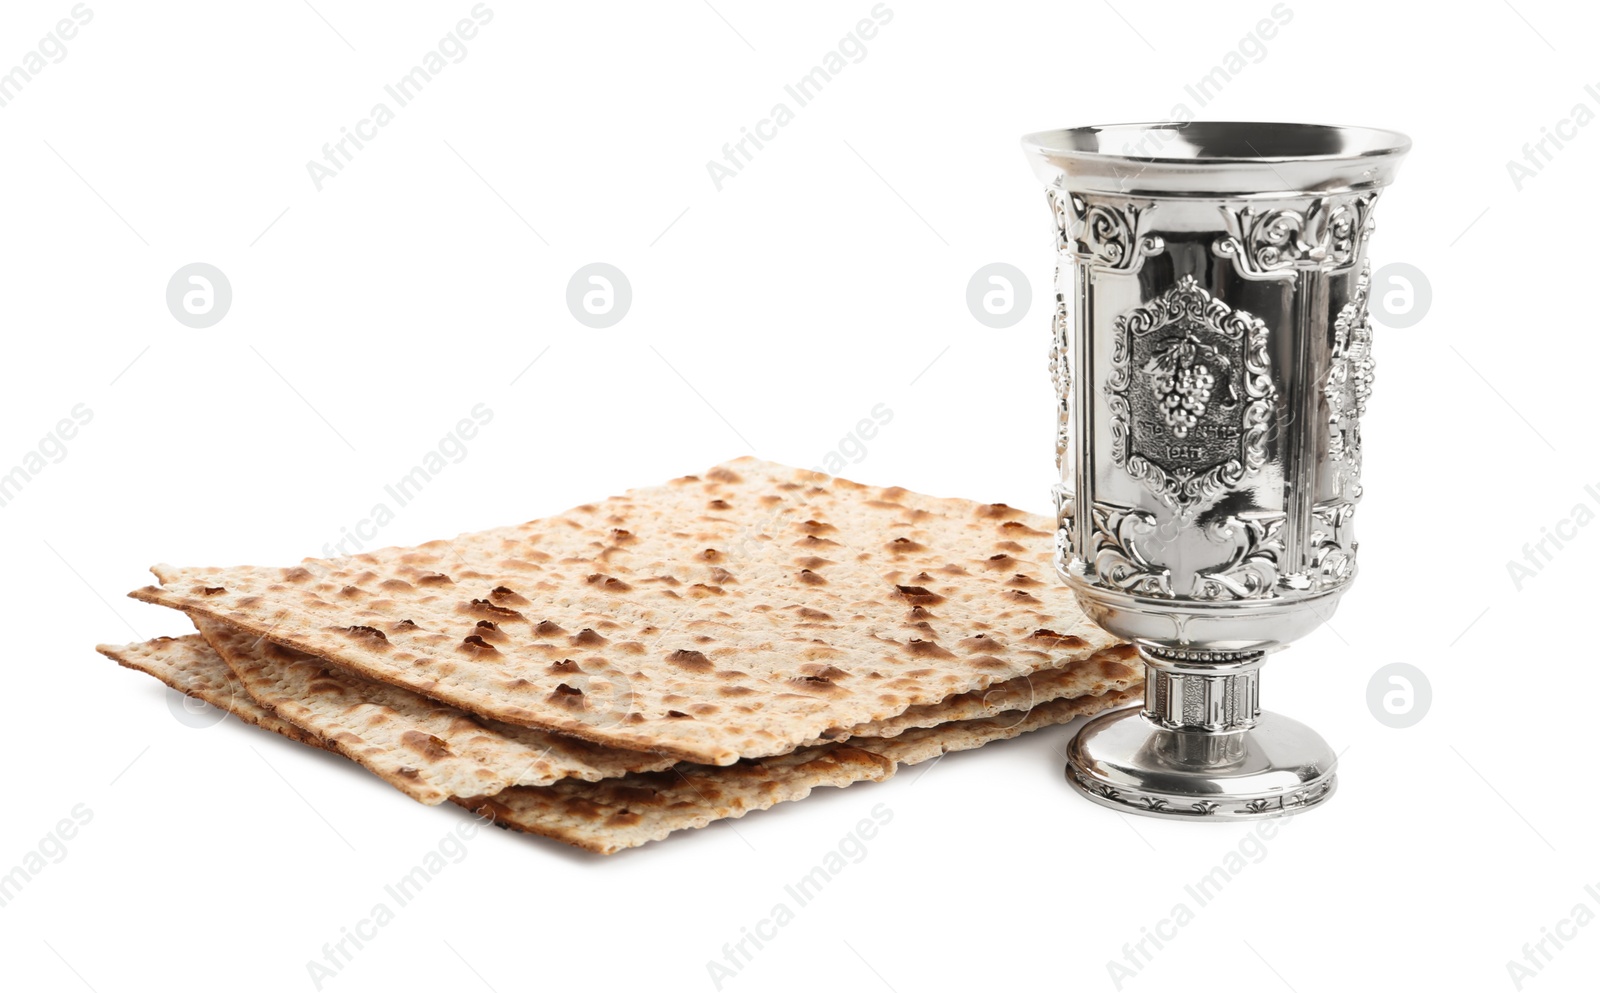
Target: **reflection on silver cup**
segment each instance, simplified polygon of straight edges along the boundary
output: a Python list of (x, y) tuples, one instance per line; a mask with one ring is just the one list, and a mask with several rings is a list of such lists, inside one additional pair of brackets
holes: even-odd
[(1058, 396), (1057, 570), (1096, 623), (1139, 646), (1147, 671), (1144, 707), (1102, 716), (1086, 725), (1069, 746), (1068, 781), (1098, 803), (1139, 813), (1216, 819), (1276, 816), (1315, 806), (1334, 791), (1335, 756), (1315, 731), (1259, 708), (1258, 672), (1267, 654), (1310, 632), (1330, 616), (1356, 573), (1355, 509), (1361, 496), (1361, 421), (1373, 383), (1366, 247), (1378, 195), (1392, 180), (1410, 140), (1392, 131), (1308, 125), (1197, 122), (1077, 128), (1029, 135), (1022, 142), (1056, 219), (1058, 262), (1051, 370)]

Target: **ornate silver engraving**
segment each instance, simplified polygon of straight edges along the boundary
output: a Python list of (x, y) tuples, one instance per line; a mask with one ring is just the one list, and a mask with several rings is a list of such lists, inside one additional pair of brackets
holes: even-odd
[(1155, 515), (1145, 511), (1096, 502), (1091, 509), (1091, 546), (1089, 551), (1100, 584), (1137, 594), (1169, 597), (1173, 596), (1170, 570), (1146, 556), (1140, 546), (1141, 540), (1155, 534), (1158, 526)]
[(1162, 253), (1165, 246), (1162, 238), (1147, 233), (1148, 215), (1156, 206), (1151, 202), (1116, 201), (1049, 188), (1047, 195), (1056, 224), (1058, 251), (1096, 267), (1117, 272), (1137, 272), (1146, 256)]
[[(1233, 548), (1223, 564), (1195, 574), (1187, 593), (1177, 592), (1171, 570), (1147, 547), (1161, 538), (1157, 515), (1139, 509), (1098, 502), (1092, 506), (1091, 555), (1099, 584), (1146, 596), (1168, 597), (1185, 596), (1202, 602), (1277, 597), (1283, 556), (1286, 514), (1259, 512), (1228, 516), (1207, 525), (1204, 532), (1210, 541)], [(1061, 539), (1070, 545), (1070, 536)]]
[[(1071, 493), (1071, 510), (1058, 506), (1055, 552), (1059, 575), (1092, 621), (1117, 638), (1135, 644), (1145, 668), (1144, 705), (1094, 717), (1071, 739), (1064, 756), (1072, 788), (1125, 814), (1215, 821), (1282, 816), (1323, 802), (1336, 791), (1337, 752), (1305, 725), (1261, 708), (1258, 670), (1270, 655), (1324, 624), (1357, 572), (1353, 510), (1361, 490), (1372, 348), (1385, 291), (1375, 258), (1371, 286), (1361, 285), (1377, 202), (1411, 143), (1404, 135), (1379, 129), (1290, 124), (1193, 122), (1057, 129), (1028, 136), (1023, 143), (1049, 197), (1056, 242), (1055, 333), (1069, 321), (1072, 351), (1053, 353), (1052, 372), (1070, 396), (1070, 432), (1057, 420), (1060, 480)], [(1070, 354), (1072, 384), (1061, 378)]]
[(1104, 390), (1111, 414), (1112, 460), (1185, 518), (1199, 505), (1260, 469), (1266, 459), (1266, 439), (1276, 391), (1271, 381), (1267, 325), (1246, 311), (1233, 309), (1200, 286), (1192, 275), (1185, 275), (1173, 289), (1117, 318), (1110, 372)]
[(1308, 589), (1319, 590), (1342, 585), (1353, 579), (1356, 568), (1356, 556), (1358, 545), (1351, 535), (1351, 523), (1357, 507), (1353, 501), (1341, 500), (1316, 504), (1312, 510), (1314, 525), (1310, 536), (1309, 547), (1310, 560), (1306, 580)]
[(1222, 803), (1206, 799), (1194, 801), (1187, 797), (1166, 796), (1127, 787), (1115, 788), (1093, 779), (1074, 769), (1070, 781), (1086, 793), (1109, 806), (1131, 808), (1140, 812), (1154, 811), (1181, 816), (1242, 818), (1279, 816), (1284, 812), (1313, 806), (1327, 799), (1333, 790), (1335, 780), (1331, 777), (1290, 793), (1226, 798), (1231, 805), (1225, 809)]
[(1362, 193), (1316, 199), (1304, 212), (1291, 209), (1260, 210), (1253, 206), (1222, 205), (1227, 234), (1215, 240), (1213, 250), (1219, 255), (1233, 258), (1239, 273), (1249, 279), (1291, 278), (1298, 269), (1336, 271), (1353, 265), (1362, 255), (1362, 249), (1374, 226), (1372, 208), (1378, 196), (1376, 190)]
[(1328, 454), (1341, 476), (1340, 488), (1354, 500), (1360, 497), (1361, 449), (1360, 419), (1365, 413), (1374, 378), (1374, 361), (1371, 353), (1372, 331), (1368, 310), (1370, 267), (1369, 263), (1364, 265), (1351, 299), (1340, 311), (1334, 322), (1332, 358), (1324, 389), (1329, 411)]
[(1275, 596), (1284, 552), (1284, 531), (1287, 519), (1283, 513), (1230, 516), (1210, 524), (1206, 529), (1207, 538), (1214, 542), (1234, 544), (1233, 554), (1223, 566), (1196, 575), (1192, 597), (1204, 600), (1255, 599)]
[(1057, 483), (1052, 488), (1056, 517), (1056, 564), (1058, 569), (1064, 569), (1071, 559), (1074, 553), (1072, 545), (1075, 525), (1074, 496), (1063, 483)]
[(1065, 299), (1057, 293), (1057, 304), (1052, 326), (1052, 342), (1049, 360), (1049, 369), (1057, 401), (1056, 461), (1058, 471), (1062, 466), (1065, 454), (1070, 444), (1069, 403), (1071, 386), (1070, 345), (1070, 313)]

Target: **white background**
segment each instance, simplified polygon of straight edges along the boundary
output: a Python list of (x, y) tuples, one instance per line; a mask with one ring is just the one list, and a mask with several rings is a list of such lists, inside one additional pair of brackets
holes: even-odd
[[(476, 403), (495, 419), (381, 536), (405, 544), (529, 518), (747, 454), (814, 467), (880, 402), (895, 414), (847, 477), (1046, 510), (1052, 470), (1052, 397), (1045, 370), (1052, 258), (1049, 214), (1016, 140), (1038, 128), (1169, 116), (1368, 124), (1407, 131), (1416, 147), (1379, 207), (1374, 263), (1410, 262), (1432, 281), (1432, 308), (1414, 328), (1377, 328), (1378, 383), (1367, 419), (1361, 579), (1333, 621), (1267, 667), (1266, 704), (1314, 725), (1343, 753), (1339, 795), (1288, 826), (1123, 989), (1514, 989), (1506, 964), (1584, 902), (1600, 910), (1592, 783), (1593, 595), (1600, 527), (1588, 526), (1518, 591), (1505, 564), (1600, 491), (1595, 437), (1594, 176), (1600, 127), (1586, 126), (1519, 192), (1505, 164), (1591, 96), (1595, 27), (1586, 8), (1539, 0), (1438, 5), (1290, 0), (1291, 21), (1203, 108), (1186, 89), (1235, 51), (1273, 4), (1001, 3), (959, 10), (890, 0), (894, 19), (719, 193), (706, 168), (871, 11), (869, 0), (774, 6), (734, 0), (527, 6), (492, 0), (493, 21), (319, 193), (305, 169), (472, 9), (459, 3), (92, 3), (92, 22), (1, 110), (0, 299), (4, 346), (0, 470), (18, 463), (80, 402), (94, 418), (0, 513), (4, 568), (7, 778), (0, 824), (0, 873), (22, 862), (77, 804), (93, 818), (0, 914), (0, 955), (10, 989), (311, 989), (306, 968), (467, 815), (419, 806), (341, 760), (228, 721), (200, 730), (176, 720), (159, 685), (94, 655), (92, 645), (188, 631), (182, 617), (123, 599), (153, 564), (289, 563), (338, 539)], [(485, 832), (324, 989), (713, 989), (706, 969), (878, 803), (894, 820), (725, 990), (1115, 989), (1107, 967), (1246, 838), (1250, 825), (1164, 824), (1091, 807), (1062, 782), (1060, 728), (697, 832), (604, 860), (512, 833)], [(1032, 280), (1033, 308), (1015, 328), (984, 328), (965, 308), (967, 279), (990, 262), (1012, 262)], [(215, 264), (232, 280), (232, 310), (209, 330), (181, 326), (163, 302), (169, 276), (192, 261)], [(582, 327), (565, 307), (568, 277), (594, 260), (627, 272), (633, 309), (610, 330)], [(1372, 673), (1399, 660), (1425, 671), (1433, 709), (1410, 729), (1383, 727), (1365, 702)], [(0, 8), (0, 69), (22, 59), (73, 5), (29, 0)], [(1523, 988), (1576, 989), (1600, 966), (1600, 926), (1586, 926)]]

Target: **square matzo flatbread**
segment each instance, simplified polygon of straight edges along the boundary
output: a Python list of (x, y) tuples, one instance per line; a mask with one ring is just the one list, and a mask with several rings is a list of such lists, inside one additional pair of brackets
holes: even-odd
[[(213, 620), (198, 616), (195, 626), (253, 699), (267, 711), (315, 736), (420, 802), (433, 805), (454, 796), (490, 796), (510, 786), (545, 786), (567, 777), (590, 781), (670, 768), (676, 760), (660, 754), (616, 749), (560, 734), (512, 726), (479, 717), (396, 686), (362, 677)], [(1119, 645), (1058, 669), (1044, 670), (934, 704), (916, 707), (887, 720), (858, 726), (829, 740), (851, 737), (891, 737), (910, 729), (1027, 710), (1055, 699), (1100, 695), (1137, 686), (1143, 675), (1133, 646)], [(124, 654), (138, 654), (142, 645), (122, 648)]]
[(635, 774), (594, 783), (565, 781), (541, 788), (513, 788), (489, 798), (454, 798), (454, 802), (494, 818), (496, 822), (605, 855), (665, 838), (674, 831), (698, 827), (807, 796), (815, 788), (889, 779), (899, 766), (919, 763), (951, 752), (965, 750), (1139, 701), (1139, 690), (1121, 690), (1100, 695), (1055, 700), (1028, 711), (1006, 712), (987, 719), (959, 721), (910, 731), (892, 739), (860, 738), (837, 744), (803, 748), (791, 754), (744, 761), (725, 768), (684, 763), (666, 772)]
[(360, 677), (308, 655), (285, 648), (215, 620), (197, 616), (195, 626), (254, 701), (269, 712), (316, 737), (422, 803), (437, 804), (454, 795), (489, 795), (513, 785), (546, 785), (565, 778), (593, 780), (669, 768), (676, 760), (660, 754), (616, 749), (569, 736), (482, 719), (397, 686)]
[(1012, 508), (875, 487), (751, 459), (739, 459), (708, 471), (517, 526), (290, 567), (155, 568), (162, 585), (132, 595), (227, 623), (356, 672), (507, 724), (565, 732), (597, 743), (717, 765), (791, 752), (801, 745), (1004, 681), (1085, 658), (1115, 641), (1087, 620), (1050, 570), (1053, 523)]
[[(606, 855), (664, 838), (674, 831), (697, 827), (807, 796), (814, 788), (888, 779), (899, 765), (916, 763), (1136, 701), (1138, 693), (1132, 689), (1050, 701), (1027, 711), (1007, 711), (988, 718), (955, 721), (935, 727), (907, 729), (894, 738), (868, 738), (804, 748), (787, 755), (742, 761), (726, 768), (682, 763), (668, 770), (630, 774), (597, 782), (567, 779), (545, 787), (512, 787), (492, 797), (452, 797), (453, 802), (492, 817), (498, 823)], [(315, 736), (276, 718), (252, 699), (232, 671), (198, 634), (120, 647), (101, 646), (100, 651), (127, 666), (148, 673), (176, 689), (201, 698), (253, 724), (313, 746), (333, 747)]]

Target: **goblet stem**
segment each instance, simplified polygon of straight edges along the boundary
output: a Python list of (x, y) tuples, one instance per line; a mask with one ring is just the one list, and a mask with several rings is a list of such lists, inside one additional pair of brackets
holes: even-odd
[(1265, 659), (1265, 651), (1239, 652), (1173, 649), (1141, 644), (1138, 648), (1146, 666), (1145, 717), (1158, 726), (1170, 730), (1219, 734), (1247, 730), (1254, 727), (1260, 714), (1259, 697), (1259, 670)]

